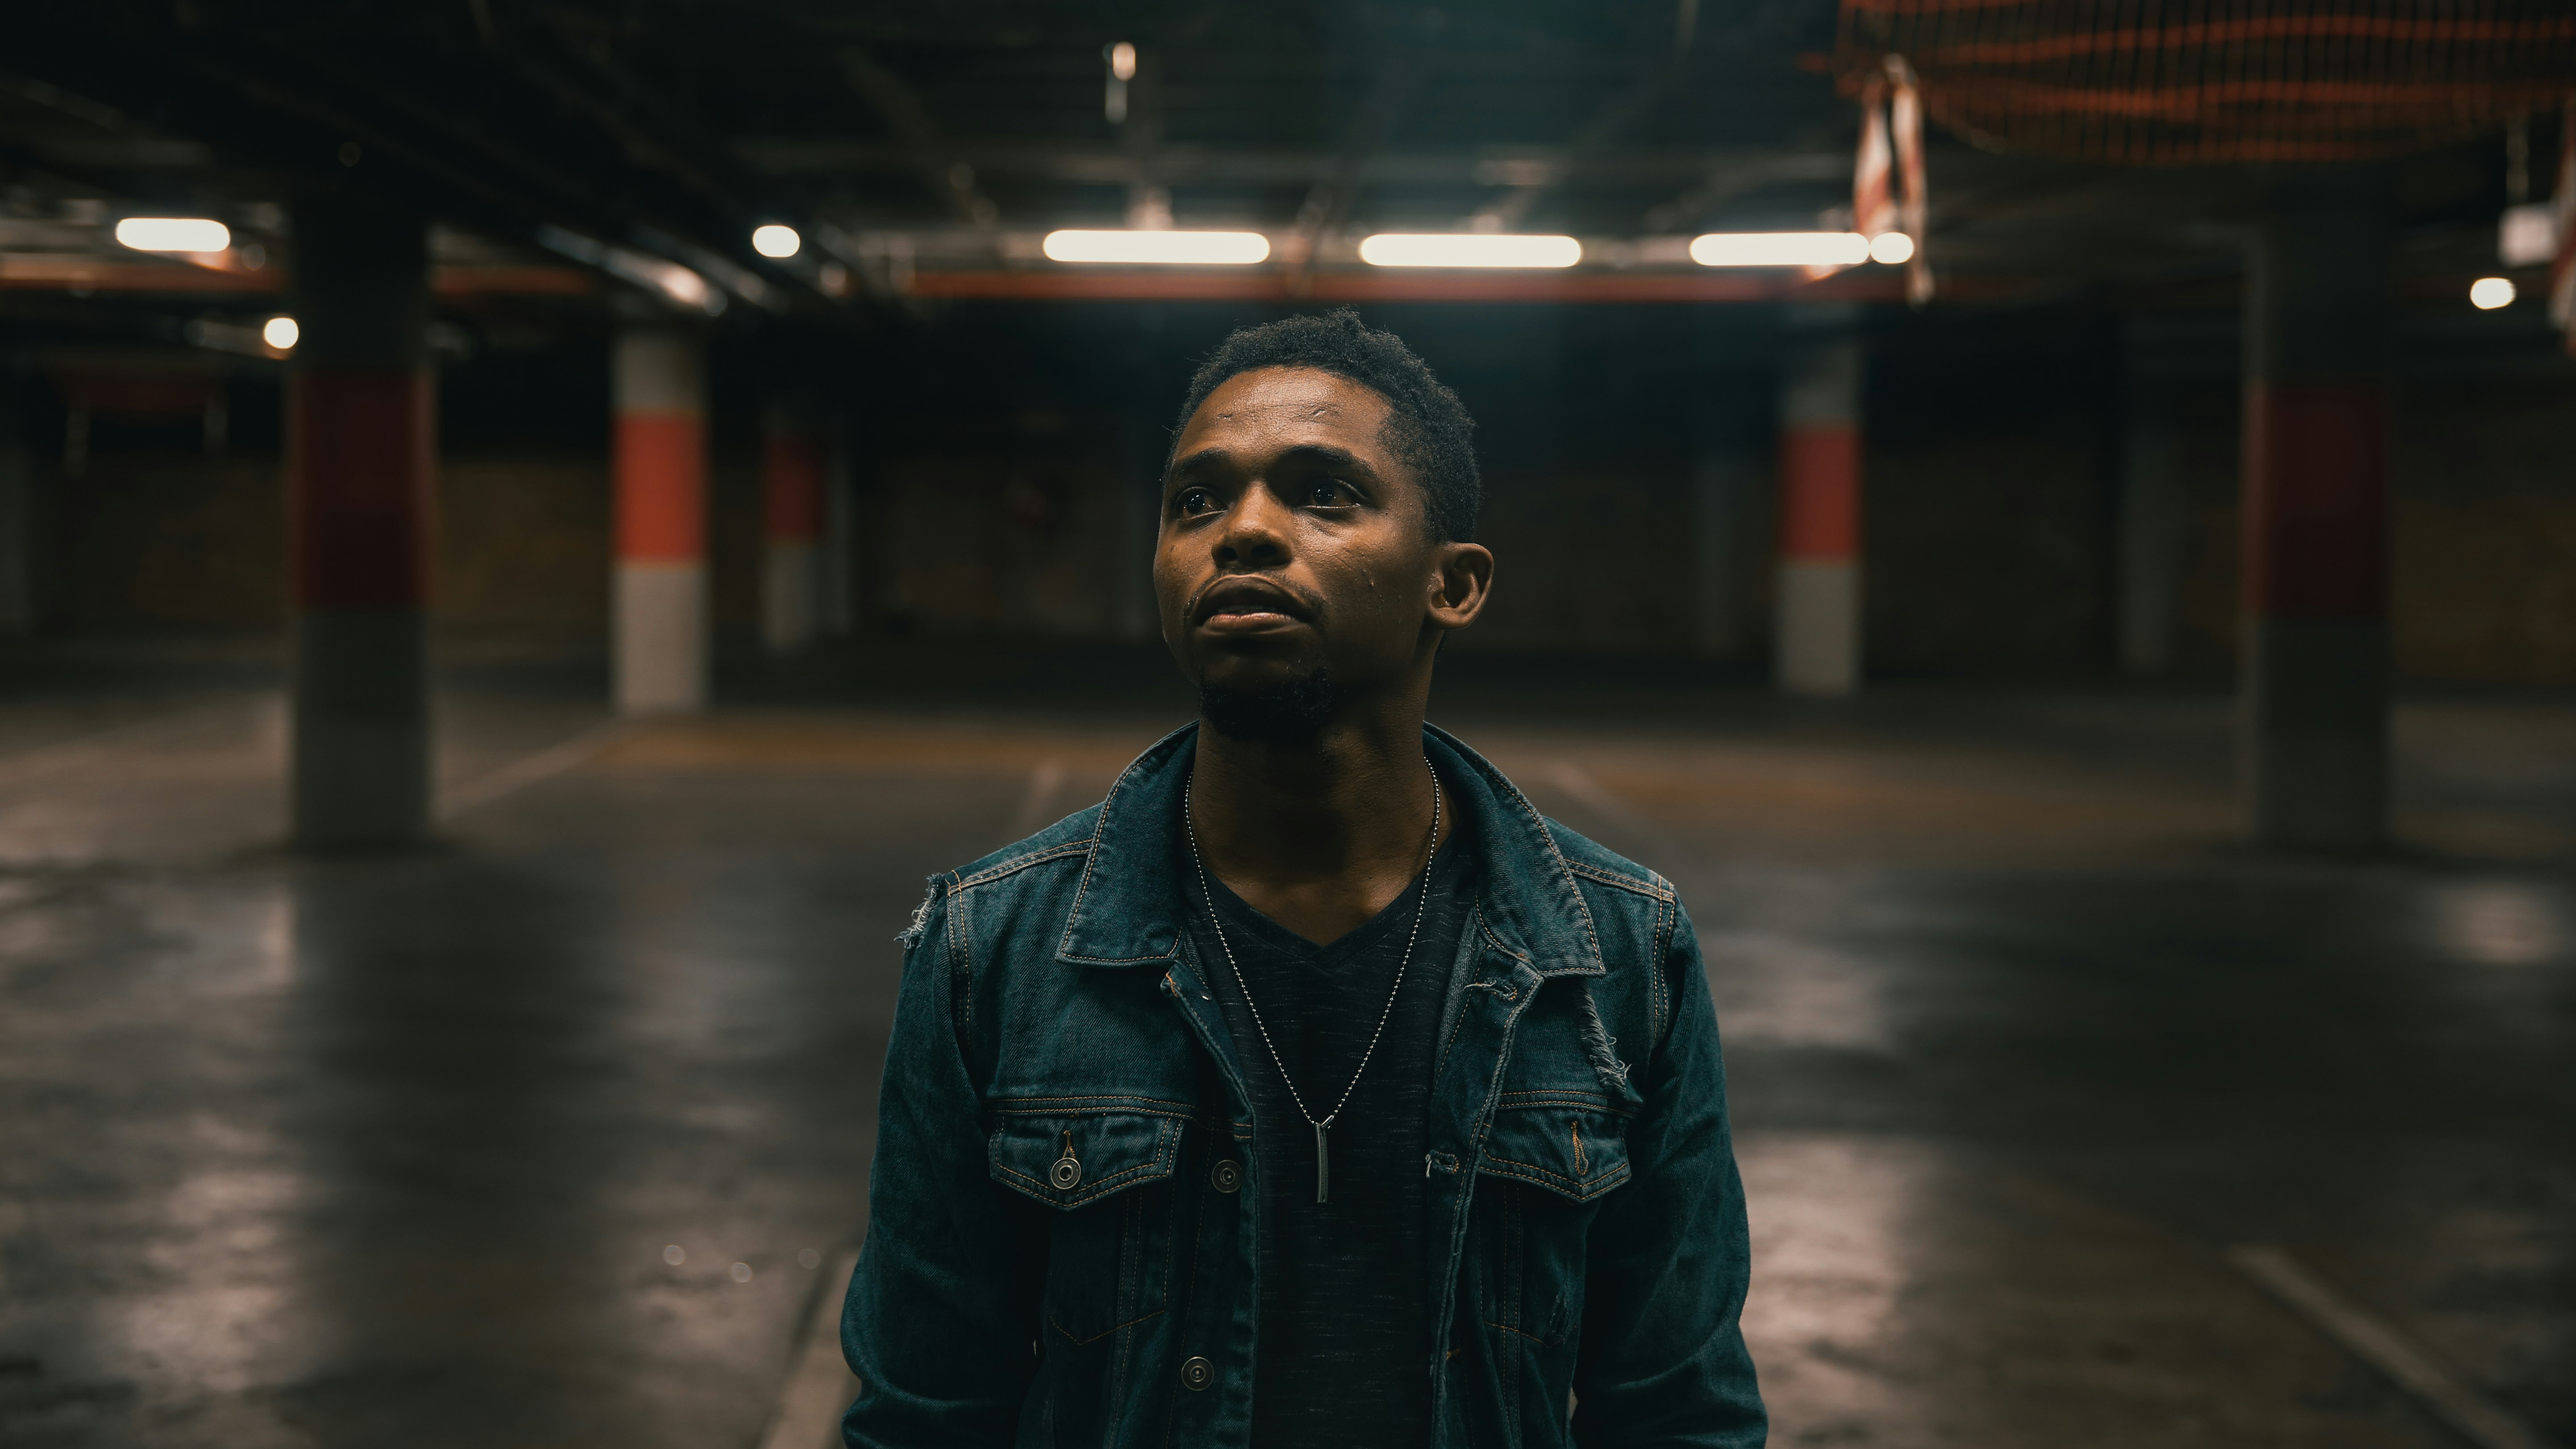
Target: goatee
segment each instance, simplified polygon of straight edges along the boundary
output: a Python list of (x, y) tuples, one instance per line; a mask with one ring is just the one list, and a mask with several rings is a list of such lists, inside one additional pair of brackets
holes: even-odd
[(1200, 687), (1200, 713), (1210, 728), (1232, 739), (1258, 743), (1295, 744), (1314, 741), (1334, 714), (1339, 696), (1326, 670), (1320, 666), (1311, 673), (1263, 688), (1250, 690), (1204, 683)]

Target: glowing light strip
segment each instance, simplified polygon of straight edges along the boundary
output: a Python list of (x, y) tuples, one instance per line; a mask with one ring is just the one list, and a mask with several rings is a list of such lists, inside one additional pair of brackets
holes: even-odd
[(1702, 266), (1719, 267), (1807, 266), (1820, 267), (1856, 265), (1871, 259), (1871, 240), (1854, 232), (1779, 232), (1775, 233), (1710, 233), (1695, 238), (1688, 249), (1691, 259)]
[(175, 217), (130, 217), (118, 221), (114, 229), (115, 240), (133, 250), (156, 252), (213, 253), (225, 251), (230, 245), (230, 232), (225, 224), (212, 219)]
[(1194, 265), (1247, 265), (1265, 261), (1271, 252), (1268, 240), (1261, 233), (1232, 231), (1144, 230), (1067, 230), (1050, 231), (1042, 241), (1043, 254), (1051, 260), (1067, 263)]
[(1393, 267), (1565, 268), (1575, 265), (1583, 257), (1580, 243), (1572, 236), (1465, 233), (1434, 234), (1376, 234), (1361, 241), (1359, 257), (1372, 266)]

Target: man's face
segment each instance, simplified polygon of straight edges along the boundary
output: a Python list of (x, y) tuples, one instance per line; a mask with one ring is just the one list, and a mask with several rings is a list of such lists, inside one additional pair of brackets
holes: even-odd
[(1475, 545), (1432, 542), (1421, 486), (1382, 439), (1391, 405), (1374, 390), (1330, 374), (1303, 368), (1267, 368), (1236, 375), (1214, 391), (1185, 425), (1166, 481), (1154, 575), (1164, 636), (1185, 674), (1209, 696), (1271, 697), (1323, 675), (1344, 696), (1426, 665), (1438, 631), (1464, 626), (1481, 606), (1489, 555)]

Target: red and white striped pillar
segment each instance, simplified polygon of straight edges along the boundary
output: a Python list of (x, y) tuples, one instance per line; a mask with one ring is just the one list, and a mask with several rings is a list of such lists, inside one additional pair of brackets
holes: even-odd
[(2296, 175), (2271, 195), (2252, 248), (2248, 278), (2242, 517), (2242, 766), (2251, 827), (2258, 841), (2291, 847), (2346, 849), (2374, 846), (2386, 835), (2388, 752), (2386, 396), (2394, 219), (2387, 176), (2376, 168)]
[(297, 845), (323, 849), (393, 845), (420, 839), (430, 827), (432, 782), (427, 610), (431, 579), (436, 415), (425, 347), (429, 303), (425, 222), (419, 217), (361, 198), (316, 190), (295, 198), (295, 313), (300, 330), (288, 376), (285, 451), (293, 662), (290, 816)]
[(671, 325), (629, 324), (616, 337), (614, 354), (616, 563), (614, 590), (614, 694), (621, 715), (696, 713), (707, 704), (709, 659), (706, 527), (707, 442), (704, 349), (699, 336)]
[(762, 568), (762, 633), (765, 649), (774, 656), (798, 653), (811, 646), (820, 628), (823, 598), (821, 547), (825, 531), (826, 444), (808, 409), (784, 401), (773, 406), (764, 417), (763, 463), (764, 545)]
[(1816, 339), (1791, 351), (1783, 390), (1779, 458), (1780, 559), (1778, 564), (1775, 671), (1780, 688), (1793, 694), (1847, 696), (1859, 689), (1862, 664), (1861, 490), (1863, 449), (1862, 396), (1865, 357), (1857, 338)]

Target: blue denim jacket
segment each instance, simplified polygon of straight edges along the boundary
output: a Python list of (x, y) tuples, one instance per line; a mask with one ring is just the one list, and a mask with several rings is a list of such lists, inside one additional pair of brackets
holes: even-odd
[[(881, 1100), (869, 1227), (843, 1313), (843, 1349), (863, 1388), (843, 1425), (849, 1446), (1244, 1446), (1250, 1434), (1260, 1294), (1254, 1131), (1238, 1055), (1182, 924), (1180, 791), (1195, 745), (1194, 725), (1166, 736), (1125, 771), (1102, 803), (962, 870), (936, 877), (911, 930)], [(1498, 770), (1444, 731), (1427, 728), (1424, 747), (1474, 834), (1479, 897), (1453, 963), (1429, 1112), (1430, 1375), (1438, 1446), (1762, 1445), (1767, 1424), (1738, 1322), (1749, 1272), (1745, 1210), (1728, 1127), (1716, 1024), (1693, 932), (1670, 883), (1540, 816)]]

